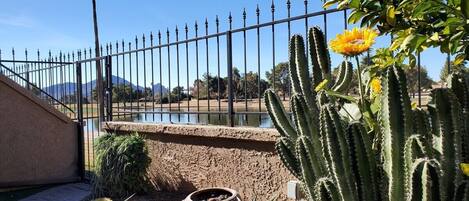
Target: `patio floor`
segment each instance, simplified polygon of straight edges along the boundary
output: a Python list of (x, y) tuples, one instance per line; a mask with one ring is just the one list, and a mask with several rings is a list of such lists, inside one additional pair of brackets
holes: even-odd
[(55, 187), (46, 190), (20, 200), (21, 201), (80, 201), (82, 200), (90, 195), (90, 186), (89, 184), (81, 183), (76, 183), (72, 184), (68, 184)]

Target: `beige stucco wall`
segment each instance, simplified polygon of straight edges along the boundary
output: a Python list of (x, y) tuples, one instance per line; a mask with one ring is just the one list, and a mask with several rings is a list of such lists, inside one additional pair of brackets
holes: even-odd
[(75, 181), (78, 179), (77, 152), (77, 125), (67, 117), (61, 113), (40, 100), (31, 93), (2, 75), (0, 75), (0, 188), (27, 185)]
[(123, 134), (137, 132), (145, 136), (152, 160), (151, 173), (157, 183), (167, 183), (163, 188), (170, 188), (189, 192), (199, 188), (220, 186), (227, 187), (237, 190), (246, 201), (255, 198), (259, 200), (268, 200), (274, 195), (281, 195), (277, 200), (286, 200), (286, 183), (294, 178), (283, 165), (275, 152), (274, 144), (278, 134), (274, 129), (246, 128), (234, 128), (218, 126), (182, 125), (156, 124), (120, 122), (109, 122), (103, 124), (108, 131)]

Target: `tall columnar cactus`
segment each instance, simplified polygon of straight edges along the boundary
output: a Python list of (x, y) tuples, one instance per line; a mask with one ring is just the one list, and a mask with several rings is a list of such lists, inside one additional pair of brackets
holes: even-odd
[(405, 162), (403, 154), (406, 140), (412, 133), (410, 126), (411, 121), (410, 104), (406, 104), (409, 98), (407, 92), (404, 73), (401, 68), (392, 67), (387, 70), (385, 78), (383, 82), (383, 91), (381, 105), (380, 121), (382, 134), (382, 144), (383, 168), (388, 179), (387, 185), (389, 185), (387, 196), (392, 200), (398, 200), (405, 197)]
[[(352, 66), (347, 62), (343, 62), (336, 80), (333, 85), (326, 86), (319, 92), (312, 90), (324, 79), (331, 80), (329, 56), (322, 32), (317, 27), (309, 30), (309, 46), (312, 63), (312, 81), (306, 57), (303, 38), (298, 35), (293, 36), (290, 42), (290, 77), (294, 94), (291, 99), (293, 119), (289, 118), (280, 100), (273, 90), (268, 90), (264, 96), (267, 109), (280, 136), (276, 144), (276, 149), (281, 159), (290, 172), (302, 182), (303, 189), (309, 200), (326, 201), (377, 201), (381, 200), (398, 201), (430, 200), (455, 201), (469, 200), (469, 178), (463, 175), (459, 168), (460, 162), (467, 162), (469, 138), (467, 120), (467, 84), (463, 77), (451, 77), (450, 89), (437, 89), (432, 92), (432, 102), (428, 106), (428, 111), (419, 108), (412, 110), (404, 73), (400, 67), (389, 67), (382, 82), (381, 107), (379, 118), (381, 128), (376, 131), (367, 131), (364, 126), (364, 122), (349, 122), (337, 115), (341, 105), (328, 95), (327, 90), (338, 92), (346, 92), (350, 81)], [(372, 142), (380, 141), (381, 150), (372, 149)]]
[[(465, 75), (461, 72), (457, 72), (452, 74), (448, 77), (447, 83), (448, 81), (448, 86), (455, 95), (457, 98), (462, 108), (464, 122), (466, 132), (469, 131), (469, 88), (468, 84), (469, 80), (465, 80), (466, 77), (467, 79), (467, 75)], [(462, 151), (464, 155), (468, 157), (464, 158), (462, 158), (463, 162), (469, 163), (469, 139), (469, 135), (463, 135), (462, 140), (463, 142), (462, 147)]]
[(463, 156), (462, 149), (463, 136), (468, 134), (467, 133), (464, 128), (464, 122), (460, 105), (456, 97), (452, 91), (448, 89), (435, 89), (432, 93), (432, 98), (433, 104), (429, 107), (433, 107), (434, 113), (433, 117), (435, 124), (431, 125), (435, 128), (435, 146), (440, 156), (439, 160), (441, 164), (443, 172), (442, 171), (441, 187), (443, 196), (448, 197), (447, 200), (453, 196), (458, 183), (462, 180), (463, 175), (460, 172), (459, 165), (462, 161)]
[(314, 27), (309, 30), (308, 34), (309, 40), (309, 49), (310, 57), (312, 62), (313, 74), (313, 82), (316, 87), (323, 79), (330, 79), (331, 75), (331, 64), (329, 52), (327, 46), (324, 35), (319, 27)]

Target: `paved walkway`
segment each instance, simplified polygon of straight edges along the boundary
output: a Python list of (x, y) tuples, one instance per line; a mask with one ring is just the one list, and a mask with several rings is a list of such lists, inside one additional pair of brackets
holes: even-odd
[(67, 184), (59, 186), (43, 191), (21, 200), (19, 201), (80, 201), (90, 195), (90, 186), (89, 184), (79, 183), (75, 183), (73, 184)]

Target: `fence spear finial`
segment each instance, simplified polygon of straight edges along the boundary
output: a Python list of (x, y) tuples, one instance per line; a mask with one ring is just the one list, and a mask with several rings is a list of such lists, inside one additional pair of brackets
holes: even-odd
[(230, 11), (229, 13), (228, 19), (229, 23), (229, 28), (231, 31), (232, 27), (232, 15)]

